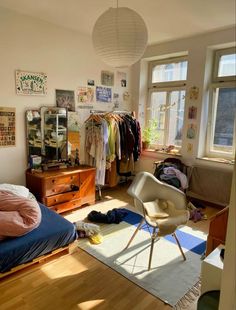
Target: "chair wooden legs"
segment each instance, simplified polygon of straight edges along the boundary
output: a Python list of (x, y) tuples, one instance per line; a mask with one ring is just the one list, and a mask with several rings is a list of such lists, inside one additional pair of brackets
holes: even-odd
[(186, 257), (182, 249), (179, 241), (175, 233), (172, 234), (172, 235), (175, 239), (180, 251), (182, 255), (184, 260), (186, 260)]
[(156, 237), (156, 229), (154, 226), (153, 231), (151, 238), (151, 243), (150, 252), (149, 259), (148, 270), (150, 270), (151, 266), (152, 257), (154, 244)]
[(145, 220), (146, 219), (142, 218), (137, 228), (133, 234), (127, 245), (124, 249), (125, 250), (129, 247), (134, 238), (139, 230), (143, 224)]

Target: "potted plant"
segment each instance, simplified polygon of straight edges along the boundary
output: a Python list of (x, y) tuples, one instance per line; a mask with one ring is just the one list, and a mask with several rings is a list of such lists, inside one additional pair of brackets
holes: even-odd
[(153, 119), (148, 121), (148, 126), (144, 127), (144, 128), (142, 131), (142, 143), (143, 149), (146, 149), (150, 147), (150, 144), (156, 144), (158, 140), (159, 136), (157, 129), (158, 128), (156, 120)]

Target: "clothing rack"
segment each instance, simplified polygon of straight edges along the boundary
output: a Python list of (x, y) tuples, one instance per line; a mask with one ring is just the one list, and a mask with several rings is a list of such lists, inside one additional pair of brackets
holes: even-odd
[[(129, 115), (135, 118), (135, 111), (118, 110), (105, 111), (103, 110), (90, 110), (90, 114), (93, 115), (93, 114), (96, 115), (96, 114), (99, 115), (118, 114), (124, 114)], [(96, 185), (96, 188), (98, 191), (99, 200), (103, 199), (102, 198), (102, 185)], [(128, 178), (129, 177), (125, 176), (125, 181), (121, 182), (123, 183), (127, 183)]]

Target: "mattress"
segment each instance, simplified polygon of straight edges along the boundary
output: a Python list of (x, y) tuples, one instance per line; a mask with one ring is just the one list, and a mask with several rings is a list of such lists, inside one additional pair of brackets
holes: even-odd
[(42, 215), (42, 219), (40, 224), (37, 228), (23, 236), (15, 238), (8, 238), (4, 240), (0, 241), (0, 272), (2, 273), (8, 271), (14, 267), (31, 261), (35, 258), (49, 253), (52, 251), (70, 244), (77, 238), (77, 233), (75, 227), (72, 223), (65, 219), (60, 215), (49, 209), (43, 205), (39, 203), (41, 209)]

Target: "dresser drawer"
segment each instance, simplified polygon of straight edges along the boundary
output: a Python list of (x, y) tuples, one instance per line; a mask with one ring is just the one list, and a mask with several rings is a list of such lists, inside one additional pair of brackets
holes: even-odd
[(61, 213), (67, 211), (81, 206), (81, 200), (79, 199), (74, 199), (76, 200), (69, 201), (55, 205), (51, 207), (48, 207), (52, 210), (56, 211), (57, 213)]
[(74, 187), (72, 186), (77, 186), (79, 190), (80, 182), (79, 175), (77, 174), (72, 174), (74, 175), (60, 176), (52, 178), (47, 178), (45, 181), (45, 196), (49, 196), (62, 193), (69, 192)]
[(72, 191), (70, 192), (64, 193), (47, 197), (43, 198), (45, 199), (45, 204), (49, 207), (60, 203), (67, 202), (71, 200), (78, 199), (80, 199), (80, 192), (78, 191)]

